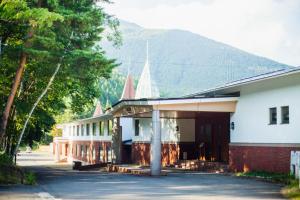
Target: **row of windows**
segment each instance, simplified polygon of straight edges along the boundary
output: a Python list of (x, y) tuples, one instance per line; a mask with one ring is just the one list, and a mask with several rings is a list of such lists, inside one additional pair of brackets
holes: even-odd
[[(281, 109), (281, 124), (289, 124), (289, 106), (282, 106)], [(270, 123), (272, 125), (277, 124), (277, 108), (275, 107), (271, 107), (273, 108), (269, 108), (269, 125)]]
[[(86, 123), (88, 124), (83, 124), (75, 126), (69, 126), (69, 130), (68, 132), (69, 136), (85, 136), (83, 135), (89, 136), (90, 134), (90, 123)], [(97, 134), (97, 129), (98, 127), (100, 137), (101, 136), (104, 136), (104, 121), (99, 121), (98, 123), (94, 122), (91, 127), (91, 134), (94, 136), (98, 135)], [(112, 134), (113, 122), (112, 120), (108, 120), (107, 126), (108, 134), (109, 135), (111, 135)]]
[[(111, 147), (107, 146), (106, 149), (106, 156), (104, 156), (105, 153), (103, 147), (101, 146), (99, 146), (98, 151), (99, 161), (102, 162), (111, 162), (112, 160), (113, 153)], [(84, 155), (86, 155), (86, 159), (89, 159), (90, 154), (89, 147), (88, 145), (76, 145), (75, 148), (75, 155), (79, 157), (84, 158)], [(96, 160), (96, 154), (95, 147), (92, 147), (92, 151), (91, 152), (93, 161), (94, 160)], [(105, 159), (106, 157), (106, 161)]]

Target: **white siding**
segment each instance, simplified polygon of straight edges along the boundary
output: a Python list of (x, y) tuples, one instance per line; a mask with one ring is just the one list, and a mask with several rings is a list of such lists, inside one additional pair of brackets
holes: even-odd
[[(241, 88), (241, 94), (237, 104), (236, 112), (231, 116), (231, 121), (235, 123), (235, 129), (231, 131), (231, 142), (236, 143), (300, 143), (300, 74), (287, 77), (283, 77), (272, 80), (265, 81), (258, 84), (253, 84), (249, 86)], [(289, 112), (290, 124), (281, 124), (281, 106), (289, 106)], [(269, 108), (276, 107), (277, 109), (277, 125), (269, 125)]]
[[(63, 135), (65, 138), (69, 138), (71, 140), (76, 140), (85, 141), (96, 140), (109, 141), (113, 138), (112, 137), (108, 135), (108, 122), (106, 119), (101, 121), (104, 121), (104, 135), (102, 136), (99, 135), (99, 121), (101, 120), (95, 119), (92, 119), (88, 120), (70, 123), (64, 125), (63, 134)], [(92, 128), (92, 124), (95, 123), (96, 123), (96, 136), (93, 135)], [(86, 124), (89, 123), (90, 125), (89, 137), (88, 135), (87, 137), (86, 130)], [(81, 127), (82, 123), (84, 126), (84, 133), (82, 137), (81, 135)], [(79, 136), (77, 136), (77, 125), (80, 125)], [(69, 129), (70, 125), (72, 127), (71, 130), (71, 134), (69, 137)], [(73, 136), (73, 126), (75, 126), (75, 136)]]
[(132, 139), (132, 138), (134, 134), (133, 119), (131, 118), (126, 118), (122, 117), (124, 118), (120, 118), (120, 126), (122, 126), (122, 141), (128, 140)]
[[(177, 142), (181, 141), (188, 142), (193, 142), (195, 139), (195, 120), (193, 119), (161, 119), (161, 136), (162, 142)], [(140, 123), (139, 122), (140, 127), (139, 136), (133, 136), (133, 141), (140, 142), (149, 142), (151, 141), (152, 129), (152, 119), (150, 118), (141, 118), (139, 119)], [(178, 126), (179, 130), (180, 131), (176, 131), (176, 126)], [(132, 123), (134, 128), (134, 120)]]

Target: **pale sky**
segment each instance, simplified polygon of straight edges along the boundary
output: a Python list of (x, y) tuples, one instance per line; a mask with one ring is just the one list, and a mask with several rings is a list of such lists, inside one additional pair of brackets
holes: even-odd
[(300, 66), (300, 0), (113, 0), (115, 4), (105, 5), (105, 9), (108, 13), (113, 14), (117, 17), (137, 24), (146, 28), (173, 29), (178, 29), (187, 30), (230, 45), (257, 55), (263, 56), (283, 63), (295, 66)]

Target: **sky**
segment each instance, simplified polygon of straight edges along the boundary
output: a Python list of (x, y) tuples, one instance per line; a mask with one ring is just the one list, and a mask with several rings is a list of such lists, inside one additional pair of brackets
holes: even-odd
[(111, 0), (115, 3), (105, 5), (105, 11), (116, 16), (117, 18), (135, 23), (146, 28), (171, 29), (178, 29), (187, 30), (215, 40), (221, 42), (231, 45), (240, 49), (284, 63), (294, 66), (300, 66), (300, 0)]

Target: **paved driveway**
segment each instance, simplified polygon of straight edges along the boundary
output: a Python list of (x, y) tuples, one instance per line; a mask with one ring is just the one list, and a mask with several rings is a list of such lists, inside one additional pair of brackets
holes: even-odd
[(41, 154), (34, 153), (29, 155), (22, 154), (19, 159), (19, 164), (25, 165), (38, 173), (39, 179), (39, 186), (22, 186), (0, 187), (0, 199), (94, 199), (152, 199), (201, 199), (205, 200), (232, 199), (282, 199), (280, 192), (280, 185), (272, 184), (254, 180), (233, 177), (214, 174), (197, 173), (183, 174), (172, 174), (162, 177), (147, 177), (119, 174), (110, 174), (98, 172), (78, 172), (70, 170), (70, 166), (65, 165), (61, 166), (54, 165), (51, 159), (46, 153)]

